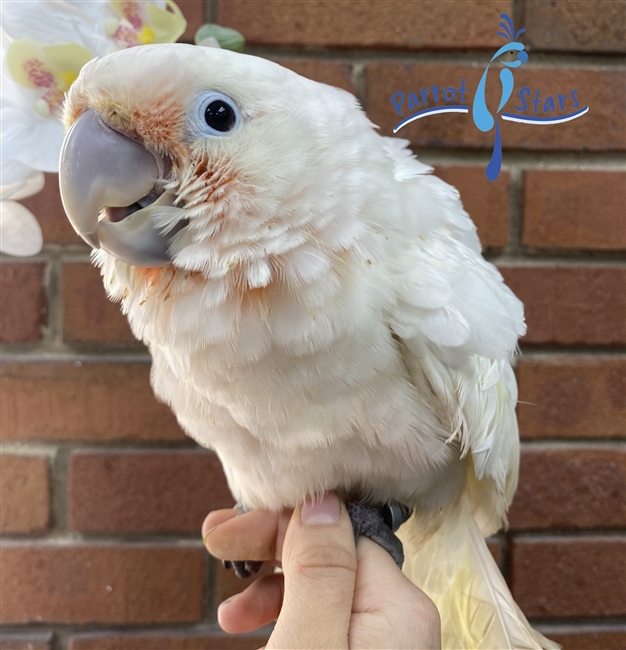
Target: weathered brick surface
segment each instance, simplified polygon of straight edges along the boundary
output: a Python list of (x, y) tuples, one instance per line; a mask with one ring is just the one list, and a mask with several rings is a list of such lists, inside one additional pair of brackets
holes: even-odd
[(538, 617), (620, 616), (626, 614), (626, 566), (623, 539), (597, 537), (588, 538), (517, 539), (513, 540), (511, 567), (513, 596), (527, 616)]
[(560, 248), (618, 250), (626, 249), (626, 173), (620, 172), (531, 170), (524, 174), (524, 204), (522, 243), (529, 246), (544, 248)]
[(99, 531), (122, 531), (139, 532), (158, 531), (171, 532), (176, 531), (197, 532), (199, 537), (203, 520), (211, 510), (232, 507), (234, 502), (227, 486), (220, 462), (213, 452), (186, 451), (157, 451), (118, 453), (74, 453), (69, 460), (70, 508), (70, 527), (75, 530), (92, 532)]
[(4, 363), (0, 369), (1, 384), (0, 399), (2, 414), (1, 436), (6, 440), (48, 439), (61, 440), (110, 440), (123, 439), (146, 440), (181, 440), (186, 439), (169, 408), (157, 402), (149, 384), (150, 365), (146, 363), (72, 362), (45, 363)]
[(0, 459), (0, 532), (42, 532), (48, 527), (50, 519), (50, 478), (49, 463), (47, 457), (27, 456), (8, 454), (1, 454)]
[(2, 619), (5, 624), (34, 622), (127, 624), (134, 623), (174, 623), (199, 621), (202, 616), (203, 572), (203, 549), (160, 545), (125, 546), (88, 544), (58, 546), (36, 545), (4, 547), (1, 552), (3, 570), (0, 576), (0, 585), (3, 594), (11, 594), (11, 598), (3, 598), (0, 604)]
[(43, 286), (44, 263), (1, 263), (0, 268), (0, 342), (30, 342), (39, 340), (41, 336), (40, 327), (46, 323), (47, 304)]
[(217, 631), (213, 633), (171, 633), (158, 635), (149, 633), (119, 634), (106, 633), (94, 634), (83, 634), (70, 637), (68, 650), (256, 650), (265, 645), (268, 637), (257, 634), (241, 635), (228, 635)]
[[(534, 116), (532, 104), (527, 100), (528, 110), (516, 111), (513, 106), (520, 105), (519, 90), (524, 87), (530, 87), (532, 99), (539, 90), (541, 99), (554, 96), (556, 112), (543, 113), (543, 103), (536, 117), (564, 115), (589, 105), (590, 109), (588, 113), (577, 119), (559, 125), (542, 126), (505, 122), (500, 124), (503, 147), (536, 150), (546, 149), (565, 150), (625, 150), (626, 136), (624, 114), (626, 110), (626, 75), (624, 71), (599, 68), (534, 68), (530, 63), (515, 71), (515, 90), (504, 111)], [(398, 91), (420, 95), (420, 88), (429, 89), (433, 86), (460, 88), (463, 77), (468, 90), (465, 95), (465, 103), (471, 107), (476, 87), (490, 57), (486, 53), (484, 64), (473, 66), (432, 63), (407, 64), (391, 62), (371, 63), (366, 66), (366, 105), (368, 114), (374, 123), (382, 127), (382, 134), (392, 135), (392, 129), (401, 119), (390, 101), (391, 96)], [(411, 140), (415, 145), (423, 147), (452, 147), (493, 148), (494, 132), (482, 133), (474, 124), (470, 114), (451, 113), (425, 117), (403, 127), (397, 135)], [(501, 92), (498, 74), (487, 80), (487, 106), (497, 109)], [(573, 89), (578, 90), (579, 107), (575, 109), (564, 103), (566, 111), (559, 111), (557, 94), (570, 95)], [(405, 98), (403, 117), (410, 115)], [(433, 105), (432, 90), (429, 95), (429, 106)], [(459, 92), (454, 103), (459, 104)]]
[(590, 631), (584, 628), (580, 629), (570, 628), (570, 632), (556, 632), (549, 629), (544, 631), (547, 637), (562, 645), (563, 650), (623, 650), (626, 646), (626, 631), (622, 630), (601, 631)]
[(69, 343), (100, 342), (136, 342), (125, 317), (121, 312), (119, 303), (113, 303), (107, 298), (100, 272), (89, 263), (71, 263), (63, 265), (62, 274), (63, 309), (63, 339)]
[(554, 266), (538, 266), (500, 267), (506, 282), (524, 304), (528, 333), (522, 340), (523, 343), (568, 345), (623, 345), (626, 341), (626, 269), (618, 267)]
[(308, 59), (273, 59), (279, 64), (303, 76), (318, 82), (341, 88), (354, 94), (355, 89), (352, 79), (352, 68), (350, 64), (331, 61)]
[(518, 418), (521, 436), (525, 438), (623, 438), (626, 432), (626, 362), (622, 357), (558, 356), (552, 357), (533, 357), (521, 358), (516, 366), (519, 388)]
[(65, 213), (60, 197), (58, 179), (58, 174), (46, 173), (44, 189), (40, 192), (19, 202), (25, 205), (36, 216), (43, 231), (44, 243), (73, 244), (82, 244), (87, 247), (73, 229)]
[(523, 16), (521, 25), (528, 30), (521, 39), (534, 49), (588, 52), (623, 52), (626, 48), (626, 5), (620, 0), (599, 0), (576, 2), (555, 2), (551, 0), (524, 0), (523, 5)]
[(501, 172), (497, 183), (489, 182), (482, 167), (437, 166), (434, 173), (443, 180), (453, 186), (459, 191), (464, 207), (476, 225), (483, 248), (501, 248), (507, 245), (509, 238), (509, 228), (510, 174), (506, 171)]
[(618, 528), (626, 526), (626, 455), (622, 449), (602, 449), (556, 448), (526, 449), (522, 450), (519, 485), (509, 515), (510, 526), (514, 529), (586, 528)]
[(336, 2), (329, 0), (308, 0), (304, 2), (293, 2), (288, 0), (218, 0), (218, 23), (239, 29), (245, 36), (249, 44), (277, 45), (307, 45), (337, 47), (383, 47), (412, 49), (455, 49), (499, 47), (501, 39), (495, 35), (501, 12), (511, 13), (512, 4), (511, 0), (465, 0), (461, 3), (450, 3), (433, 0), (420, 0), (418, 12), (414, 3), (401, 0), (373, 0), (366, 2), (347, 0)]
[(3, 633), (0, 637), (0, 650), (49, 650), (52, 637), (52, 634), (7, 634)]
[(203, 23), (208, 22), (205, 18), (206, 14), (204, 0), (177, 0), (176, 4), (181, 10), (187, 21), (187, 28), (180, 40), (189, 41), (193, 42), (194, 35), (199, 28)]

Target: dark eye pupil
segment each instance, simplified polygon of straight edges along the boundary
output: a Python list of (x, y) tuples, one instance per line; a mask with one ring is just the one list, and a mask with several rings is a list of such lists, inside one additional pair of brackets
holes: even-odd
[(215, 100), (208, 105), (205, 112), (205, 122), (212, 128), (221, 132), (226, 132), (233, 128), (236, 118), (234, 111), (231, 106), (222, 100)]

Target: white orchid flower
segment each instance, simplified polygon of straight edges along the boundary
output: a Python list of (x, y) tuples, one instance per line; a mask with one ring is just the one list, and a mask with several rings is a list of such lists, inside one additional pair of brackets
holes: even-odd
[(56, 172), (64, 134), (59, 117), (65, 94), (78, 75), (83, 65), (91, 59), (118, 50), (142, 44), (173, 42), (181, 36), (186, 26), (185, 18), (172, 0), (38, 0), (32, 3), (21, 0), (2, 0), (1, 31), (0, 153), (0, 251), (15, 255), (32, 255), (40, 251), (42, 243), (41, 230), (32, 213), (15, 201), (40, 191), (43, 186), (43, 171)]

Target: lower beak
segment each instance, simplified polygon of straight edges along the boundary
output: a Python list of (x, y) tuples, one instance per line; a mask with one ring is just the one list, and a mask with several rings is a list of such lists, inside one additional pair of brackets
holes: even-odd
[(151, 205), (136, 211), (120, 221), (111, 221), (98, 215), (105, 208), (121, 208), (132, 206), (152, 192), (163, 171), (163, 163), (139, 143), (112, 129), (94, 111), (88, 110), (80, 115), (67, 134), (61, 151), (59, 177), (61, 196), (66, 213), (76, 232), (93, 248), (101, 248), (123, 261), (137, 266), (156, 267), (169, 264), (168, 248), (174, 231), (166, 235), (155, 227), (155, 218), (159, 210), (179, 210), (170, 206), (172, 195), (164, 195)]

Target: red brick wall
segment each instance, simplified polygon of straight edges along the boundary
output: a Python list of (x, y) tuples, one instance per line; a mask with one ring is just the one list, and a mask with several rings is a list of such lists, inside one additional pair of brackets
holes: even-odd
[[(540, 628), (571, 650), (624, 648), (625, 584), (625, 367), (626, 321), (624, 257), (626, 229), (624, 25), (626, 4), (620, 1), (555, 2), (532, 0), (317, 1), (220, 0), (208, 3), (179, 1), (190, 22), (189, 37), (205, 17), (238, 29), (248, 38), (248, 51), (280, 61), (296, 71), (354, 92), (386, 135), (396, 120), (390, 94), (465, 76), (470, 89), (501, 39), (495, 35), (499, 12), (510, 12), (517, 27), (527, 26), (528, 64), (516, 72), (516, 80), (548, 94), (577, 88), (590, 113), (562, 126), (536, 127), (508, 123), (503, 127), (504, 169), (496, 184), (483, 178), (491, 140), (473, 128), (469, 116), (441, 115), (406, 126), (399, 135), (411, 139), (422, 160), (434, 164), (439, 175), (459, 188), (464, 203), (477, 224), (487, 253), (525, 304), (529, 328), (517, 367), (520, 390), (519, 419), (523, 441), (520, 487), (510, 514), (511, 528), (491, 545), (521, 607)], [(46, 246), (34, 259), (2, 261), (2, 466), (2, 649), (105, 650), (191, 650), (259, 647), (260, 637), (235, 641), (222, 638), (215, 622), (216, 603), (241, 586), (205, 554), (198, 530), (206, 512), (232, 503), (216, 458), (187, 440), (166, 407), (155, 402), (148, 383), (149, 357), (134, 340), (117, 306), (107, 303), (98, 273), (89, 266), (89, 251), (75, 236), (62, 212), (53, 175), (44, 192), (27, 201), (43, 223)]]

